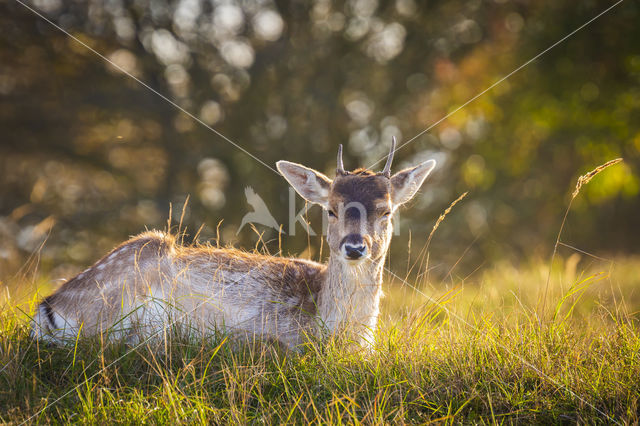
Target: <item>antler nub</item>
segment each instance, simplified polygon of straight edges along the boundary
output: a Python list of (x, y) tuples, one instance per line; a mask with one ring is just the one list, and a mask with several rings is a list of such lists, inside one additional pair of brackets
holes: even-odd
[(342, 156), (342, 151), (343, 147), (341, 143), (338, 148), (336, 174), (340, 175), (344, 175), (345, 173)]
[(392, 143), (390, 151), (384, 168), (382, 174), (388, 178), (390, 178), (391, 174), (391, 165), (393, 160), (394, 154), (396, 147), (396, 139), (394, 135), (392, 138)]

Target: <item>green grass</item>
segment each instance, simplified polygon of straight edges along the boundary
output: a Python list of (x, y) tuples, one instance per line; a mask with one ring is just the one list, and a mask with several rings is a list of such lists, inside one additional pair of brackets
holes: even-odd
[(268, 342), (244, 347), (220, 336), (207, 341), (184, 339), (172, 334), (163, 348), (120, 344), (102, 345), (99, 340), (79, 341), (75, 347), (48, 347), (31, 341), (21, 309), (28, 309), (28, 304), (17, 305), (6, 299), (0, 318), (0, 422), (85, 423), (367, 423), (547, 423), (635, 423), (639, 422), (640, 374), (640, 343), (636, 314), (639, 306), (640, 258), (584, 266), (576, 273), (575, 262), (557, 260), (547, 297), (545, 317), (540, 317), (548, 270), (540, 262), (514, 267), (505, 264), (477, 273), (466, 280), (457, 279), (420, 285), (421, 293), (396, 281), (388, 284), (375, 349), (357, 352), (340, 342), (314, 343), (299, 352), (286, 351)]

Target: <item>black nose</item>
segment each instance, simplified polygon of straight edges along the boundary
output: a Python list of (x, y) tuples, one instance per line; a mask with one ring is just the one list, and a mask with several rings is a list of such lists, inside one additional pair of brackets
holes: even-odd
[(345, 244), (344, 246), (346, 254), (349, 259), (358, 259), (364, 256), (366, 252), (366, 246), (362, 245), (356, 245), (356, 246), (348, 244)]
[(361, 234), (353, 233), (348, 235), (342, 240), (341, 244), (343, 248), (345, 254), (348, 259), (354, 260), (359, 259), (366, 255), (367, 248), (366, 247), (365, 242)]

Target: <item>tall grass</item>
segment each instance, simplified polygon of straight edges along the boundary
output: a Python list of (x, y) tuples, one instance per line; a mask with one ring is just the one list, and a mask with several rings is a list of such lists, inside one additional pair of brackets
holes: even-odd
[[(408, 287), (388, 286), (376, 343), (371, 351), (355, 351), (337, 340), (321, 344), (311, 342), (301, 352), (284, 351), (273, 343), (240, 344), (220, 335), (207, 340), (186, 338), (174, 330), (169, 332), (167, 346), (161, 350), (153, 344), (134, 349), (125, 343), (103, 344), (100, 339), (81, 340), (67, 347), (47, 347), (32, 341), (18, 309), (5, 309), (0, 318), (0, 422), (176, 422), (182, 423), (315, 422), (329, 423), (466, 422), (637, 422), (640, 392), (640, 342), (635, 316), (640, 300), (634, 290), (640, 283), (640, 277), (629, 273), (640, 266), (640, 259), (620, 259), (611, 274), (600, 276), (596, 265), (579, 277), (567, 277), (566, 286), (549, 294), (555, 302), (553, 322), (540, 326), (534, 314), (546, 272), (545, 263), (535, 262), (523, 269), (502, 265), (486, 270), (476, 281), (451, 291), (443, 290), (436, 304)], [(559, 261), (553, 275), (566, 274)]]

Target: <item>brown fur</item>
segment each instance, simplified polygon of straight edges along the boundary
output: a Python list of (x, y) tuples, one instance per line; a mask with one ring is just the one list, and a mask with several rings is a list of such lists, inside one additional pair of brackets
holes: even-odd
[[(333, 181), (320, 173), (294, 163), (278, 162), (278, 168), (299, 193), (308, 200), (336, 212), (328, 221), (327, 240), (331, 254), (327, 265), (304, 260), (276, 257), (205, 245), (185, 246), (178, 244), (173, 236), (158, 232), (146, 232), (120, 245), (85, 271), (70, 280), (40, 304), (34, 316), (32, 332), (36, 337), (56, 341), (73, 338), (82, 330), (88, 336), (110, 331), (117, 337), (156, 335), (174, 323), (181, 327), (195, 327), (205, 335), (212, 329), (221, 328), (244, 336), (276, 339), (289, 347), (301, 343), (306, 334), (317, 335), (350, 329), (360, 343), (370, 342), (377, 322), (384, 261), (391, 238), (391, 215), (397, 206), (411, 198), (435, 163), (426, 162), (391, 177), (363, 169), (338, 174)], [(353, 258), (356, 248), (360, 254)]]

